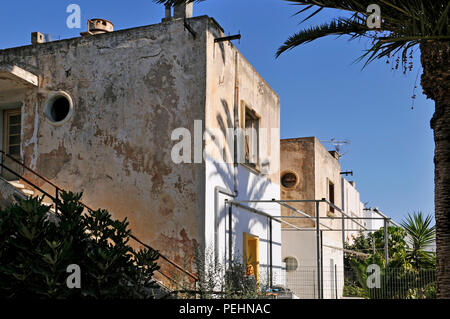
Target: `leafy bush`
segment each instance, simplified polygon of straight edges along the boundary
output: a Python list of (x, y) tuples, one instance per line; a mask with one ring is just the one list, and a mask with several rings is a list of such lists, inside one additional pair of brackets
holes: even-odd
[(248, 299), (263, 298), (267, 297), (267, 293), (259, 287), (266, 287), (262, 283), (267, 278), (260, 278), (260, 283), (257, 282), (254, 276), (249, 276), (246, 274), (247, 270), (247, 266), (241, 262), (241, 256), (236, 256), (229, 265), (224, 265), (216, 261), (212, 250), (210, 249), (200, 252), (197, 248), (195, 261), (197, 273), (199, 278), (197, 285), (197, 293), (204, 299), (213, 298), (236, 299)]
[[(154, 284), (152, 277), (154, 272), (159, 268), (156, 263), (159, 256), (157, 251), (147, 249), (136, 251), (128, 244), (130, 237), (129, 224), (126, 219), (122, 221), (112, 219), (108, 211), (102, 210), (83, 212), (84, 208), (79, 202), (82, 195), (63, 192), (61, 196), (62, 200), (58, 208), (60, 213), (56, 219), (49, 211), (49, 207), (42, 204), (42, 200), (36, 197), (21, 201), (5, 210), (0, 210), (0, 298), (149, 298)], [(81, 274), (81, 287), (69, 289), (66, 280), (72, 274), (67, 272), (67, 267), (72, 264), (79, 265)]]
[(366, 290), (358, 286), (354, 285), (345, 285), (343, 288), (343, 296), (346, 297), (360, 297), (367, 298), (368, 296)]

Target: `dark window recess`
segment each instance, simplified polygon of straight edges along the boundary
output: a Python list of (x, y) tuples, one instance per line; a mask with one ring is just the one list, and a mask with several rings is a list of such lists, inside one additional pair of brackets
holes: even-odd
[[(334, 204), (335, 202), (335, 195), (334, 184), (330, 182), (329, 183), (329, 201)], [(334, 207), (330, 206), (330, 212), (333, 213), (334, 213)]]
[(246, 130), (245, 141), (245, 163), (251, 166), (251, 167), (256, 168), (259, 162), (259, 119), (257, 115), (250, 109), (246, 108), (245, 112), (245, 126)]
[(9, 155), (10, 155), (15, 157), (20, 155), (20, 147), (19, 145), (17, 146), (10, 146), (9, 149), (9, 153), (8, 151)]
[(10, 125), (20, 125), (21, 123), (21, 115), (13, 115), (15, 116), (10, 116)]
[(59, 97), (54, 101), (52, 106), (51, 107), (50, 114), (54, 122), (58, 122), (62, 121), (68, 116), (70, 109), (70, 104), (66, 97)]
[(7, 110), (4, 112), (5, 126), (3, 130), (4, 138), (3, 142), (4, 144), (4, 149), (12, 156), (18, 159), (20, 155), (21, 133), (21, 119), (20, 110)]
[(297, 183), (297, 176), (293, 173), (289, 172), (284, 174), (281, 179), (281, 184), (286, 188), (290, 188), (294, 187)]

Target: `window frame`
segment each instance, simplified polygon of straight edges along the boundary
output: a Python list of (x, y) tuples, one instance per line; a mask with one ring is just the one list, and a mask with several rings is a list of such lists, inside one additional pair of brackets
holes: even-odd
[[(241, 108), (241, 127), (244, 131), (243, 142), (243, 150), (242, 148), (244, 162), (240, 163), (245, 167), (256, 173), (261, 174), (260, 143), (260, 136), (261, 116), (251, 107), (242, 101)], [(247, 133), (247, 117), (251, 117), (252, 122), (256, 123), (255, 127), (250, 127), (256, 130), (256, 136), (249, 136)], [(250, 154), (249, 155), (249, 160), (247, 157), (247, 145), (249, 145), (248, 149)], [(251, 162), (251, 157), (256, 158), (256, 162)], [(256, 150), (252, 146), (256, 142)], [(247, 139), (252, 141), (247, 144)], [(256, 152), (255, 155), (252, 151)]]
[[(3, 110), (3, 133), (2, 131), (3, 139), (3, 148), (6, 153), (12, 156), (17, 159), (20, 159), (21, 155), (22, 135), (21, 137), (22, 131), (22, 117), (21, 108), (15, 108), (13, 109), (7, 109)], [(10, 119), (13, 116), (20, 116), (20, 121), (18, 125), (20, 129), (18, 134), (10, 134), (10, 126), (11, 128)], [(10, 139), (11, 135), (19, 136), (19, 144), (13, 144), (13, 146), (18, 146), (19, 150), (18, 154), (11, 154), (10, 151), (11, 144), (10, 143)]]
[[(289, 170), (284, 170), (280, 175), (280, 184), (283, 189), (288, 191), (293, 190), (299, 185), (300, 181), (299, 174), (298, 175), (295, 171)], [(290, 174), (289, 173), (294, 175), (296, 178), (296, 182), (293, 186), (289, 187), (286, 187), (283, 183), (282, 181), (284, 176), (288, 174)]]
[[(288, 256), (284, 258), (283, 257), (283, 261), (286, 265), (286, 272), (293, 272), (297, 271), (299, 267), (299, 263), (297, 258), (293, 256)], [(295, 269), (291, 269), (287, 266), (289, 265), (288, 260), (290, 259), (294, 261), (295, 261)]]
[[(329, 201), (335, 205), (336, 205), (336, 184), (332, 182), (328, 177), (327, 180), (327, 197), (328, 201)], [(335, 217), (335, 208), (330, 205), (328, 205), (328, 209), (327, 216), (331, 217)], [(333, 192), (333, 198), (331, 198), (330, 189), (331, 185), (332, 186)]]

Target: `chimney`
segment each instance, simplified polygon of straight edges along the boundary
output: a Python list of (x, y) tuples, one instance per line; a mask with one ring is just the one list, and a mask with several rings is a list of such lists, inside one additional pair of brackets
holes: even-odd
[(193, 2), (188, 2), (188, 0), (185, 0), (187, 1), (183, 4), (178, 5), (174, 7), (174, 17), (175, 19), (180, 18), (189, 18), (193, 17)]
[(103, 19), (92, 19), (88, 20), (88, 31), (86, 32), (82, 32), (81, 35), (83, 36), (100, 34), (112, 32), (114, 31), (114, 27), (113, 23), (107, 20)]
[(162, 19), (162, 22), (169, 21), (173, 19), (172, 16), (172, 7), (170, 5), (166, 5), (165, 8), (165, 18)]
[(45, 41), (45, 39), (44, 34), (43, 34), (39, 32), (34, 32), (31, 34), (32, 44), (37, 44), (44, 43)]

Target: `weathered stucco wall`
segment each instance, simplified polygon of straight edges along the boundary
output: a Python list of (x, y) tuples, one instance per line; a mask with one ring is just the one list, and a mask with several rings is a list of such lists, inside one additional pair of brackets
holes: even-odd
[[(312, 199), (319, 200), (323, 198), (328, 198), (328, 181), (334, 183), (334, 192), (335, 206), (342, 207), (340, 167), (338, 160), (332, 156), (318, 140), (314, 137), (301, 138), (285, 139), (281, 141), (281, 176), (288, 172), (293, 172), (297, 177), (297, 183), (294, 187), (290, 188), (281, 187), (281, 198), (287, 200), (303, 200)], [(300, 210), (312, 216), (315, 216), (315, 203), (290, 203), (291, 206)], [(315, 225), (314, 221), (307, 219), (292, 219), (291, 222), (295, 225), (303, 227), (312, 227)], [(328, 204), (320, 203), (320, 216), (327, 216), (329, 209)], [(331, 226), (336, 227), (341, 225), (336, 221), (323, 221)], [(283, 214), (294, 215), (300, 216), (295, 213), (291, 212), (286, 208), (282, 209)], [(339, 212), (335, 214), (339, 217)]]
[[(341, 195), (340, 168), (338, 160), (331, 155), (315, 137), (295, 138), (281, 141), (281, 167), (282, 177), (285, 172), (292, 172), (297, 175), (298, 183), (293, 187), (288, 189), (282, 186), (281, 198), (288, 200), (312, 199), (319, 200), (323, 198), (328, 198), (328, 181), (333, 182), (335, 189), (335, 203), (336, 207), (342, 207)], [(285, 220), (299, 227), (313, 229), (302, 231), (282, 231), (282, 258), (291, 257), (296, 258), (299, 266), (298, 271), (317, 273), (317, 256), (316, 233), (312, 227), (315, 227), (315, 221), (301, 218), (302, 219), (287, 219)], [(328, 226), (339, 231), (324, 231), (322, 238), (322, 249), (325, 298), (335, 298), (334, 280), (329, 279), (334, 277), (335, 264), (341, 273), (343, 268), (341, 219), (321, 219), (321, 230)], [(300, 289), (304, 282), (296, 288), (299, 294), (313, 299), (316, 282), (312, 281)], [(288, 203), (292, 206), (312, 216), (316, 214), (315, 203)], [(329, 205), (320, 202), (320, 217), (328, 217)], [(282, 208), (282, 216), (301, 216), (287, 209)], [(343, 278), (339, 277), (338, 282), (338, 297), (342, 295)], [(293, 274), (287, 273), (287, 277), (297, 278), (300, 273), (294, 272)], [(340, 213), (336, 212), (336, 216), (341, 217)]]
[[(315, 137), (302, 138), (286, 139), (281, 140), (281, 148), (280, 152), (281, 162), (281, 176), (289, 172), (294, 173), (297, 177), (297, 184), (291, 188), (286, 188), (281, 185), (281, 199), (286, 200), (305, 200), (316, 199), (315, 192), (316, 177), (315, 174)], [(289, 205), (312, 216), (315, 216), (315, 203), (289, 203)], [(298, 219), (291, 218), (286, 221), (300, 227), (314, 227), (315, 223), (313, 220), (304, 218)], [(283, 207), (281, 210), (283, 216), (301, 216), (287, 208)], [(282, 227), (289, 227), (284, 225)]]
[[(342, 208), (342, 197), (341, 176), (340, 174), (341, 170), (339, 162), (336, 158), (332, 156), (326, 148), (316, 139), (315, 140), (315, 199), (329, 198), (328, 189), (328, 183), (329, 181), (334, 184), (334, 202), (337, 207)], [(342, 247), (342, 231), (328, 231), (327, 236), (328, 240), (333, 241), (337, 247)], [(323, 224), (328, 226), (333, 229), (342, 229), (342, 219), (328, 219), (326, 220), (322, 220)], [(329, 214), (330, 210), (330, 206), (325, 203), (320, 203), (320, 217), (327, 217), (334, 215)], [(335, 211), (334, 216), (338, 217), (342, 217), (341, 213)]]
[[(217, 134), (218, 140), (213, 141), (207, 140), (206, 146), (207, 156), (213, 160), (220, 161), (225, 159), (228, 163), (232, 163), (231, 151), (226, 142), (226, 128), (243, 127), (242, 113), (246, 106), (254, 110), (259, 117), (259, 147), (259, 162), (262, 171), (263, 163), (267, 163), (270, 168), (270, 174), (264, 174), (264, 178), (273, 183), (279, 184), (279, 176), (280, 158), (279, 154), (280, 144), (280, 98), (235, 47), (228, 41), (216, 43), (213, 40), (226, 35), (211, 21), (207, 41), (208, 56), (207, 61), (207, 88), (205, 129)], [(242, 155), (244, 149), (242, 144)]]
[[(195, 244), (200, 243), (204, 214), (204, 164), (174, 164), (171, 159), (171, 150), (174, 144), (171, 140), (171, 130), (182, 126), (194, 132), (194, 119), (204, 119), (206, 82), (206, 27), (209, 17), (191, 18), (189, 23), (198, 32), (195, 39), (185, 29), (181, 20), (106, 34), (60, 41), (0, 51), (0, 63), (12, 63), (40, 76), (40, 89), (28, 90), (23, 98), (23, 132), (22, 147), (26, 164), (62, 187), (77, 192), (84, 191), (83, 201), (92, 207), (109, 209), (115, 218), (128, 218), (134, 234), (182, 265), (193, 256)], [(54, 127), (44, 117), (44, 103), (50, 92), (62, 90), (70, 94), (74, 103), (74, 116), (62, 126)]]
[[(216, 187), (227, 189), (229, 193), (237, 192), (236, 200), (253, 200), (279, 198), (279, 161), (280, 99), (252, 66), (230, 42), (215, 43), (213, 39), (225, 36), (218, 26), (211, 21), (207, 41), (207, 91), (205, 128), (215, 135), (216, 139), (207, 139), (205, 143), (206, 157), (205, 241), (210, 248), (218, 247), (217, 256), (222, 264), (228, 262), (228, 252), (232, 249), (234, 258), (242, 256), (244, 231), (260, 238), (259, 251), (261, 279), (267, 274), (270, 263), (269, 226), (269, 218), (259, 216), (246, 209), (232, 208), (232, 248), (229, 247), (228, 210), (225, 210), (224, 200), (233, 198), (217, 191)], [(226, 143), (226, 130), (241, 127), (240, 109), (246, 105), (253, 108), (260, 117), (260, 147), (259, 154), (260, 162), (270, 163), (270, 174), (264, 174), (240, 164), (234, 169), (232, 152), (234, 148)], [(272, 232), (272, 263), (274, 274), (281, 269), (281, 238), (280, 225), (274, 221)], [(280, 209), (278, 205), (251, 204), (255, 207), (279, 217)], [(220, 244), (214, 245), (216, 239)]]

